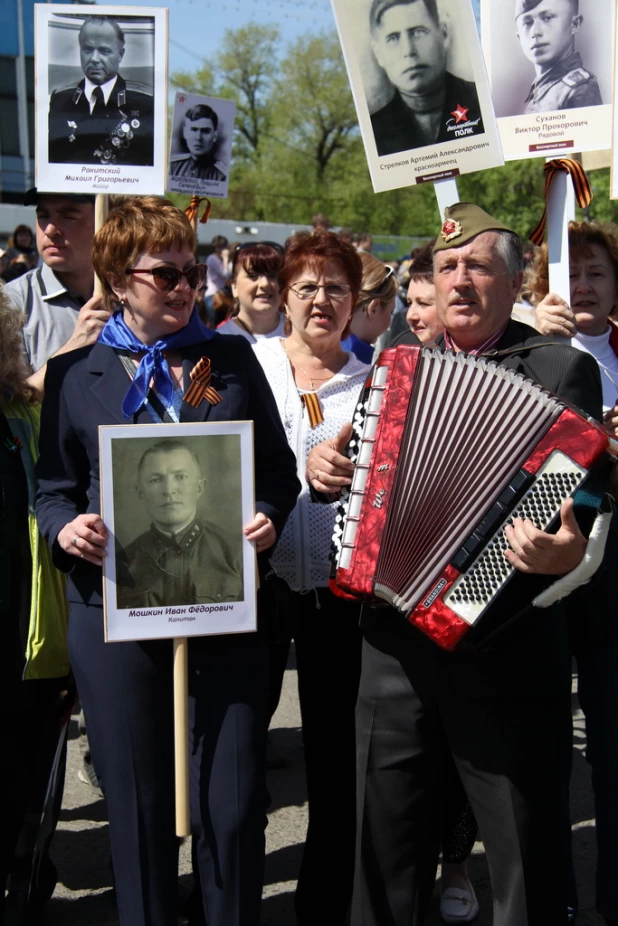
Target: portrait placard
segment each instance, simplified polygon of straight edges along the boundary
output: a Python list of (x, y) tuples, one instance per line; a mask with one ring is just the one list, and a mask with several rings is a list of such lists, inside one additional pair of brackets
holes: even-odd
[(236, 106), (233, 101), (177, 91), (175, 98), (170, 148), (169, 171), (166, 190), (174, 192), (221, 198), (227, 197)]
[(158, 8), (53, 4), (35, 4), (35, 167), (36, 187), (41, 191), (91, 194), (140, 193), (163, 194), (165, 188), (167, 145), (167, 10)]
[(243, 535), (243, 526), (254, 518), (253, 422), (103, 426), (99, 427), (102, 516), (111, 536), (103, 571), (105, 638), (107, 642), (249, 632), (256, 630), (256, 563), (254, 547)]
[(614, 0), (481, 0), (481, 20), (483, 49), (488, 69), (493, 100), (506, 160), (561, 155), (568, 157), (577, 152), (607, 149), (611, 144), (611, 120), (613, 92)]
[(447, 179), (472, 171), (498, 166), (504, 163), (471, 0), (421, 0), (393, 3), (388, 0), (331, 0), (353, 95), (374, 190), (380, 192), (420, 183)]

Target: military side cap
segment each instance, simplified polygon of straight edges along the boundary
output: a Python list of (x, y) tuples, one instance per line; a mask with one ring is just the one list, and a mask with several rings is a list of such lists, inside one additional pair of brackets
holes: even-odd
[(445, 219), (440, 233), (433, 248), (433, 252), (461, 246), (478, 235), (486, 231), (495, 230), (505, 231), (513, 233), (511, 229), (491, 216), (479, 207), (473, 203), (459, 202), (445, 209)]
[(536, 8), (544, 0), (516, 0), (515, 5), (515, 19), (524, 14)]

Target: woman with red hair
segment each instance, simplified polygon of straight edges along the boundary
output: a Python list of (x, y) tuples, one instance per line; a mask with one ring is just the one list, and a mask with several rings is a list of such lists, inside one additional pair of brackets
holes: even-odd
[(355, 249), (324, 228), (291, 237), (285, 247), (279, 279), (285, 322), (285, 337), (262, 340), (253, 347), (273, 391), (290, 446), (294, 452), (303, 489), (270, 562), (289, 587), (288, 619), (293, 620), (309, 806), (309, 824), (295, 901), (299, 926), (313, 926), (318, 922), (343, 926), (351, 898), (354, 860), (355, 820), (355, 749), (354, 714), (360, 670), (359, 603), (339, 599), (328, 589), (329, 553), (337, 506), (312, 504), (304, 477), (306, 457), (315, 445), (338, 434), (343, 425), (351, 420), (369, 367), (343, 349), (341, 341), (346, 337), (362, 283), (362, 262)]

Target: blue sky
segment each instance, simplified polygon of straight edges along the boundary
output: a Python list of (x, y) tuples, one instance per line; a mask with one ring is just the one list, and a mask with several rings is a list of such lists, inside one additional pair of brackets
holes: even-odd
[[(197, 69), (202, 61), (212, 59), (218, 50), (225, 30), (236, 28), (250, 21), (279, 26), (284, 43), (289, 43), (305, 32), (335, 29), (334, 22), (329, 0), (168, 0), (170, 37), (169, 52), (169, 71)], [(116, 0), (116, 5), (153, 6), (152, 0), (132, 0), (126, 3)], [(478, 12), (479, 0), (472, 0)]]
[[(289, 43), (305, 32), (335, 29), (329, 0), (234, 0), (168, 0), (170, 41), (169, 48), (169, 71), (197, 69), (202, 61), (212, 59), (217, 52), (226, 29), (234, 29), (251, 21), (279, 26), (284, 43)], [(149, 0), (134, 0), (124, 3), (116, 1), (116, 5), (148, 7), (158, 5)]]

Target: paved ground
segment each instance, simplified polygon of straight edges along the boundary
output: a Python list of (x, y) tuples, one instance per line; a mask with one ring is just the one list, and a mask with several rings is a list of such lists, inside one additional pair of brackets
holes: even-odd
[[(73, 721), (72, 725), (66, 788), (62, 816), (52, 853), (58, 867), (60, 882), (48, 907), (46, 926), (118, 926), (112, 892), (104, 801), (93, 796), (92, 790), (78, 780), (77, 723)], [(295, 926), (292, 899), (307, 820), (299, 712), (296, 691), (296, 673), (292, 666), (286, 673), (281, 705), (275, 717), (271, 736), (275, 750), (287, 757), (287, 767), (270, 772), (269, 786), (273, 799), (267, 832), (267, 859), (262, 926)], [(602, 920), (594, 912), (592, 887), (594, 879), (594, 821), (589, 775), (583, 756), (585, 737), (582, 720), (574, 697), (576, 728), (573, 787), (574, 850), (579, 884), (581, 913), (577, 926), (601, 926)], [(482, 844), (477, 843), (469, 868), (481, 903), (478, 926), (492, 926), (490, 887)], [(181, 876), (188, 884), (189, 848), (186, 843), (181, 850)], [(427, 926), (440, 925), (436, 898), (435, 907)]]

